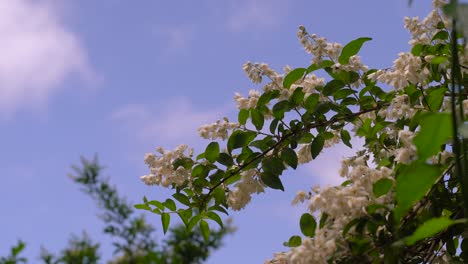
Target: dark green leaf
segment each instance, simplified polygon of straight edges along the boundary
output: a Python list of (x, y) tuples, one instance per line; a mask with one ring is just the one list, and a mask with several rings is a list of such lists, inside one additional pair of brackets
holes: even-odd
[(195, 215), (189, 222), (187, 226), (187, 231), (189, 232), (193, 231), (192, 230), (195, 226), (201, 219), (202, 218), (201, 215)]
[(284, 100), (279, 102), (274, 105), (272, 110), (273, 112), (273, 116), (278, 119), (282, 119), (284, 117), (284, 113), (290, 110), (291, 110), (291, 105), (289, 101), (288, 100)]
[(433, 36), (432, 41), (439, 39), (442, 40), (447, 40), (449, 36), (448, 32), (444, 30), (438, 32)]
[(245, 125), (247, 120), (249, 117), (249, 113), (251, 112), (247, 109), (241, 109), (238, 114), (238, 120), (241, 125)]
[(223, 165), (227, 167), (234, 165), (233, 159), (232, 158), (229, 154), (222, 152), (221, 152), (218, 158), (217, 162), (218, 162)]
[(277, 175), (264, 172), (261, 175), (261, 179), (264, 184), (269, 187), (273, 189), (279, 189), (283, 191), (284, 191), (284, 188), (282, 183), (278, 175)]
[(310, 94), (305, 101), (304, 105), (306, 110), (310, 110), (311, 111), (315, 109), (319, 101), (319, 94)]
[(165, 203), (164, 201), (163, 204), (166, 208), (167, 208), (172, 211), (175, 211), (176, 210), (176, 206), (175, 202), (171, 199), (166, 199)]
[(205, 158), (212, 163), (213, 163), (218, 159), (220, 152), (220, 148), (218, 142), (211, 142), (207, 147), (205, 151)]
[(207, 212), (206, 215), (209, 219), (213, 220), (219, 224), (221, 228), (223, 228), (223, 224), (222, 220), (219, 215), (214, 212), (210, 211), (212, 212)]
[(210, 235), (210, 231), (209, 226), (207, 222), (203, 220), (200, 220), (199, 224), (200, 230), (205, 241), (206, 242), (210, 241), (209, 240)]
[(233, 149), (242, 148), (248, 145), (251, 141), (255, 139), (257, 133), (253, 132), (246, 132), (238, 130), (235, 130), (231, 135), (228, 140), (227, 146), (230, 153)]
[(296, 88), (290, 98), (292, 103), (296, 106), (301, 105), (302, 101), (303, 102), (305, 95), (305, 94), (302, 87), (297, 87), (299, 88)]
[(262, 161), (262, 167), (263, 171), (267, 173), (276, 175), (280, 175), (284, 169), (283, 160), (277, 157), (265, 157)]
[(319, 227), (322, 228), (324, 227), (328, 218), (328, 214), (324, 212), (323, 212), (320, 219)]
[(256, 109), (252, 109), (251, 112), (252, 123), (253, 123), (257, 130), (261, 130), (263, 128), (264, 122), (264, 117), (262, 113), (258, 110)]
[(327, 83), (324, 87), (322, 93), (324, 94), (322, 95), (328, 96), (332, 95), (339, 90), (345, 86), (345, 84), (343, 81), (339, 80), (331, 80), (331, 81)]
[(190, 206), (190, 199), (185, 195), (181, 193), (177, 193), (173, 194), (173, 197), (178, 201), (183, 204), (187, 206)]
[(315, 219), (312, 215), (308, 213), (305, 213), (301, 216), (300, 221), (300, 228), (302, 233), (306, 236), (310, 237), (314, 237), (317, 224)]
[(343, 48), (338, 60), (340, 64), (344, 65), (348, 64), (349, 60), (350, 57), (356, 55), (362, 47), (363, 43), (367, 41), (372, 40), (372, 38), (364, 37), (353, 40), (343, 47)]
[(302, 240), (300, 236), (294, 235), (296, 236), (291, 236), (288, 242), (288, 246), (291, 247), (297, 247), (301, 245), (302, 244)]
[(352, 146), (350, 142), (351, 138), (351, 137), (348, 131), (344, 129), (343, 129), (340, 131), (342, 142), (350, 148), (352, 148)]
[(170, 214), (168, 213), (162, 213), (161, 215), (161, 219), (163, 228), (164, 235), (167, 231), (170, 223)]
[(180, 210), (177, 212), (179, 216), (183, 222), (186, 227), (187, 227), (187, 226), (189, 222), (189, 220), (192, 215), (192, 209), (188, 208), (190, 209), (182, 210)]
[(391, 189), (393, 185), (393, 181), (387, 178), (382, 178), (373, 184), (373, 192), (376, 198), (377, 198), (388, 193)]
[(289, 148), (284, 148), (281, 154), (281, 159), (287, 164), (294, 169), (296, 169), (298, 164), (298, 160), (296, 152), (293, 149)]
[(150, 201), (147, 203), (155, 206), (161, 210), (164, 210), (164, 205), (160, 202), (156, 200), (152, 200), (154, 201)]
[(311, 154), (313, 159), (314, 159), (319, 155), (323, 148), (324, 144), (325, 141), (323, 136), (321, 135), (323, 134), (318, 134), (314, 139), (311, 144)]
[(430, 157), (436, 154), (440, 151), (442, 143), (443, 144), (452, 137), (452, 122), (450, 113), (428, 113), (421, 117), (420, 123), (421, 125), (419, 133), (415, 136), (413, 141), (417, 148), (418, 159), (424, 161)]
[(283, 83), (284, 88), (285, 88), (289, 89), (291, 85), (303, 77), (307, 70), (308, 69), (302, 68), (296, 68), (288, 73), (285, 77)]

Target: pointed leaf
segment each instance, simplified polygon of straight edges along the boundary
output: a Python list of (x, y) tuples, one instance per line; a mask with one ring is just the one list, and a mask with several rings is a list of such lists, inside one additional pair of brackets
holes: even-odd
[(166, 213), (162, 213), (161, 215), (161, 219), (163, 228), (164, 235), (167, 231), (170, 223), (170, 214)]
[(213, 163), (218, 159), (220, 152), (220, 148), (218, 142), (211, 142), (207, 147), (205, 151), (205, 158), (212, 163)]
[(203, 220), (200, 220), (199, 224), (200, 230), (205, 241), (206, 242), (210, 241), (209, 240), (210, 235), (210, 231), (209, 226), (207, 222)]
[(285, 88), (289, 89), (291, 85), (303, 77), (307, 70), (308, 69), (302, 68), (296, 68), (288, 73), (285, 77), (283, 83), (284, 88)]
[(349, 60), (350, 57), (355, 55), (359, 52), (364, 42), (372, 40), (372, 38), (364, 37), (353, 40), (343, 47), (343, 48), (340, 56), (338, 60), (340, 64), (344, 65), (348, 64)]

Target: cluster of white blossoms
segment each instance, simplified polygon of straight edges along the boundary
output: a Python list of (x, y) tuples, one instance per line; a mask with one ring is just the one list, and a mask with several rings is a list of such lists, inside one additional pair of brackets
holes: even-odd
[(158, 155), (151, 153), (145, 154), (144, 162), (147, 164), (150, 169), (150, 175), (145, 175), (140, 177), (143, 182), (148, 185), (161, 185), (166, 188), (174, 184), (178, 186), (182, 185), (185, 181), (190, 179), (191, 170), (187, 170), (182, 165), (175, 169), (174, 168), (174, 163), (177, 159), (190, 158), (193, 156), (193, 149), (184, 144), (177, 147), (174, 151), (165, 150), (160, 147), (155, 150), (160, 154)]
[(421, 67), (423, 66), (421, 58), (417, 56), (415, 56), (408, 52), (403, 52), (399, 54), (399, 56), (394, 62), (393, 69), (389, 70), (379, 70), (367, 76), (373, 80), (388, 84), (398, 90), (402, 89), (410, 84), (424, 84), (431, 72), (425, 67)]
[(319, 37), (315, 34), (310, 35), (307, 31), (304, 26), (300, 25), (297, 35), (301, 43), (304, 47), (306, 52), (313, 55), (312, 63), (316, 64), (320, 64), (324, 58), (328, 58), (333, 61), (337, 61), (343, 47), (340, 43), (331, 43), (327, 42), (326, 38), (322, 37)]
[(234, 189), (229, 191), (227, 201), (230, 208), (234, 210), (241, 210), (250, 202), (252, 193), (259, 193), (264, 192), (265, 185), (261, 181), (258, 176), (259, 171), (256, 169), (250, 169), (241, 173), (241, 178), (239, 182), (235, 184)]
[(378, 112), (379, 116), (386, 118), (390, 120), (397, 120), (401, 118), (410, 119), (412, 118), (417, 111), (418, 105), (412, 106), (411, 106), (409, 100), (410, 102), (409, 96), (405, 94), (401, 94), (403, 95), (396, 95), (395, 97), (388, 108), (383, 108)]
[(235, 93), (234, 99), (235, 99), (237, 106), (238, 109), (251, 109), (256, 107), (258, 100), (260, 96), (260, 92), (256, 90), (250, 90), (247, 98), (245, 98), (239, 93)]
[(395, 152), (395, 161), (396, 161), (403, 164), (409, 164), (417, 158), (416, 151), (416, 147), (413, 142), (414, 134), (412, 131), (405, 130), (401, 130), (400, 132), (399, 130), (399, 140), (401, 144), (401, 147), (396, 149)]
[(240, 124), (236, 122), (229, 122), (228, 118), (224, 117), (222, 121), (218, 120), (214, 123), (203, 125), (198, 129), (199, 134), (202, 138), (214, 140), (219, 139), (226, 140), (228, 137), (228, 131), (235, 129), (240, 127)]

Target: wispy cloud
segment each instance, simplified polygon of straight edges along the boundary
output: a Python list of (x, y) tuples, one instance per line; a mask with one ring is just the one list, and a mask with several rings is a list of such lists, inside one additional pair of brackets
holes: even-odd
[(72, 73), (77, 73), (80, 77), (88, 80), (93, 78), (93, 74), (88, 63), (85, 49), (81, 45), (78, 37), (61, 22), (56, 9), (52, 1), (6, 0), (1, 0), (0, 6), (0, 117), (9, 117), (20, 109), (38, 108), (45, 106), (51, 95), (58, 90), (65, 79)]
[(229, 107), (220, 107), (216, 109), (211, 109), (210, 111), (198, 109), (188, 98), (181, 97), (170, 100), (156, 108), (148, 105), (140, 104), (132, 104), (126, 105), (116, 111), (112, 115), (112, 119), (123, 123), (126, 128), (135, 131), (135, 135), (137, 139), (146, 143), (162, 145), (170, 145), (167, 147), (172, 147), (181, 143), (192, 143), (199, 138), (197, 130), (200, 126), (207, 123), (211, 123), (223, 117), (223, 113), (228, 113)]
[(155, 27), (154, 31), (157, 37), (163, 48), (165, 55), (171, 54), (178, 53), (185, 51), (188, 49), (193, 38), (194, 30), (193, 26), (189, 25), (165, 25), (163, 26), (159, 26)]
[(232, 5), (231, 12), (227, 18), (227, 25), (230, 30), (235, 31), (242, 31), (264, 29), (272, 28), (278, 25), (287, 12), (288, 8), (286, 1), (274, 0), (244, 0), (242, 1), (235, 1), (231, 2)]

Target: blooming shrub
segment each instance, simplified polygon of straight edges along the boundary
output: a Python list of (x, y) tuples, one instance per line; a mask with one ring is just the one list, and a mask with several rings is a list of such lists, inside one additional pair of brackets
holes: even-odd
[[(208, 219), (222, 226), (223, 222), (218, 214), (245, 208), (255, 195), (271, 189), (284, 189), (281, 178), (284, 171), (312, 161), (325, 150), (341, 142), (351, 148), (351, 137), (365, 138), (365, 144), (354, 155), (343, 160), (339, 173), (344, 179), (341, 185), (298, 192), (292, 203), (308, 203), (308, 211), (302, 215), (299, 222), (303, 236), (292, 236), (286, 244), (290, 251), (275, 254), (267, 263), (406, 263), (436, 263), (468, 262), (468, 241), (465, 237), (465, 209), (468, 205), (467, 179), (468, 159), (462, 154), (468, 151), (463, 130), (468, 103), (465, 88), (467, 82), (468, 48), (454, 26), (453, 7), (440, 0), (433, 0), (434, 9), (422, 22), (417, 18), (405, 18), (405, 26), (411, 34), (412, 51), (400, 53), (390, 69), (370, 69), (357, 54), (362, 47), (371, 38), (358, 38), (345, 45), (329, 42), (324, 38), (310, 33), (301, 25), (297, 35), (306, 52), (312, 56), (311, 65), (306, 68), (284, 69), (284, 73), (278, 73), (266, 64), (246, 62), (242, 68), (254, 84), (262, 84), (261, 90), (251, 90), (246, 97), (236, 93), (234, 98), (239, 109), (238, 122), (231, 122), (227, 118), (199, 128), (200, 136), (211, 141), (203, 152), (196, 157), (188, 146), (182, 144), (173, 151), (158, 149), (156, 154), (146, 154), (145, 161), (151, 172), (141, 178), (147, 185), (161, 185), (174, 191), (173, 198), (180, 203), (178, 207), (172, 198), (163, 202), (145, 200), (146, 209), (161, 215), (163, 229), (167, 230), (172, 215), (177, 213), (190, 231), (197, 223), (207, 238), (209, 233)], [(330, 78), (321, 78), (314, 74), (318, 71), (326, 73)]]

